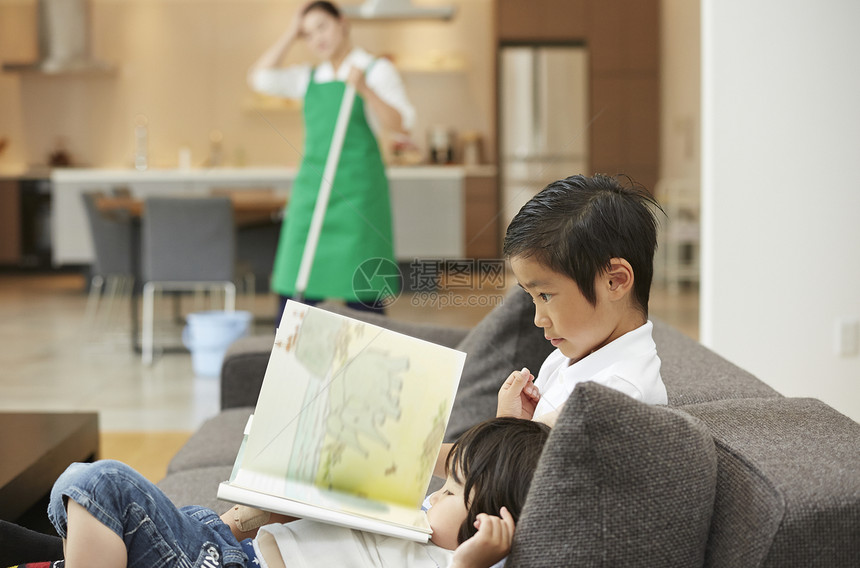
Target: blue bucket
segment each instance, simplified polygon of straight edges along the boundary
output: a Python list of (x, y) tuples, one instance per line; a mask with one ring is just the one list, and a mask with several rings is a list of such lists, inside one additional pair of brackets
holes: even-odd
[(252, 318), (252, 314), (247, 311), (208, 311), (187, 314), (187, 324), (182, 333), (183, 344), (190, 350), (192, 357), (192, 364), (195, 374), (202, 376), (215, 376), (219, 374), (224, 355), (229, 345), (241, 337), (247, 335)]

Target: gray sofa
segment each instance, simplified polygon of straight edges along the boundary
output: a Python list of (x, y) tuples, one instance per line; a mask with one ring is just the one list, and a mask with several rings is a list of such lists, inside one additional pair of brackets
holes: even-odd
[[(669, 398), (668, 406), (647, 406), (596, 384), (580, 384), (564, 409), (546, 447), (518, 526), (508, 566), (706, 566), (729, 567), (764, 566), (860, 566), (860, 425), (815, 399), (785, 398), (758, 379), (657, 320), (654, 332)], [(512, 370), (527, 366), (535, 372), (551, 348), (532, 323), (532, 303), (523, 292), (513, 292), (472, 331), (398, 322), (378, 316), (350, 313), (356, 317), (465, 351), (468, 356), (446, 438), (453, 440), (472, 424), (494, 415), (497, 386)], [(221, 373), (221, 413), (203, 425), (173, 459), (161, 487), (178, 505), (202, 504), (222, 512), (231, 506), (215, 499), (217, 484), (229, 476), (247, 417), (253, 409), (271, 349), (272, 337), (253, 337), (240, 340), (228, 350)]]

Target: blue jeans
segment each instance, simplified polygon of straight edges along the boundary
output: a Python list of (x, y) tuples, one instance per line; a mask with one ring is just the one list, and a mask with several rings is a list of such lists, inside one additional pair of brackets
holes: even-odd
[(184, 507), (179, 509), (152, 483), (128, 466), (120, 462), (104, 460), (89, 464), (77, 463), (72, 465), (58, 478), (51, 492), (48, 515), (59, 535), (65, 538), (67, 533), (66, 500), (70, 498), (83, 507), (100, 522), (122, 538), (128, 550), (128, 568), (217, 568), (246, 565), (246, 556), (228, 527), (214, 511), (200, 507)]

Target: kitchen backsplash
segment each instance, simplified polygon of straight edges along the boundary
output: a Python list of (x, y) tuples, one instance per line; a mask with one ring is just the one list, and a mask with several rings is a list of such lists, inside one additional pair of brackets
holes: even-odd
[[(146, 120), (149, 167), (176, 167), (181, 153), (196, 166), (203, 164), (210, 152), (210, 135), (215, 129), (222, 134), (222, 165), (297, 165), (302, 150), (303, 134), (300, 106), (257, 104), (245, 81), (247, 69), (289, 22), (298, 3), (275, 0), (91, 0), (91, 52), (100, 59), (117, 64), (114, 73), (50, 75), (30, 73), (0, 73), (0, 136), (10, 140), (0, 164), (44, 164), (61, 143), (74, 164), (98, 167), (132, 167), (135, 159), (135, 123), (142, 115)], [(400, 68), (403, 80), (419, 115), (412, 136), (421, 157), (428, 154), (428, 132), (437, 126), (482, 134), (484, 156), (494, 156), (494, 67), (493, 2), (489, 0), (454, 0), (458, 12), (452, 21), (352, 22), (352, 41), (374, 53), (391, 57)], [(36, 3), (0, 0), (0, 58), (3, 62), (32, 60), (36, 55)], [(299, 46), (288, 62), (309, 60), (307, 52)], [(390, 156), (395, 141), (385, 140), (386, 151)]]

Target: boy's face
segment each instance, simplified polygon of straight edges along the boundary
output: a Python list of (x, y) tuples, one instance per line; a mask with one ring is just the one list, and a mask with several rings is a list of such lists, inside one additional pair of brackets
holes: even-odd
[(431, 507), (427, 512), (428, 522), (433, 530), (431, 541), (438, 546), (453, 551), (458, 545), (458, 535), (460, 527), (467, 517), (467, 510), (464, 500), (464, 490), (463, 485), (457, 482), (449, 472), (445, 485), (439, 490), (430, 495), (429, 499)]
[(609, 275), (599, 275), (595, 284), (596, 305), (589, 303), (571, 277), (553, 270), (531, 257), (516, 256), (510, 259), (512, 269), (520, 285), (532, 298), (535, 305), (535, 325), (543, 329), (545, 337), (567, 357), (575, 362), (607, 344), (629, 331), (623, 324), (616, 305), (609, 298)]

